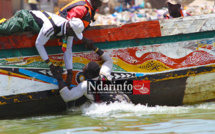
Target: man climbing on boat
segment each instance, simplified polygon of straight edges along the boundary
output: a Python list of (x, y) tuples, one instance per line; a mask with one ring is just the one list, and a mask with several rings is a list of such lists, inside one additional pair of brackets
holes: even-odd
[(64, 101), (67, 102), (78, 99), (84, 95), (87, 98), (92, 102), (104, 102), (108, 103), (117, 101), (121, 102), (122, 101), (130, 102), (130, 100), (127, 95), (123, 94), (88, 94), (87, 91), (87, 80), (98, 80), (107, 81), (111, 81), (112, 79), (112, 75), (111, 75), (113, 63), (113, 61), (109, 55), (105, 52), (97, 47), (95, 47), (93, 43), (92, 43), (84, 45), (87, 46), (85, 47), (93, 51), (100, 56), (104, 63), (103, 63), (101, 67), (95, 62), (94, 61), (90, 61), (83, 69), (83, 76), (84, 74), (86, 80), (78, 84), (77, 86), (70, 89), (66, 86), (64, 85), (63, 87), (63, 81), (61, 80), (57, 82), (61, 83), (58, 85), (61, 85), (60, 90), (60, 94)]
[(44, 47), (47, 41), (51, 38), (60, 38), (63, 40), (64, 44), (67, 43), (67, 48), (65, 52), (64, 50), (64, 58), (65, 66), (67, 70), (71, 70), (73, 67), (72, 62), (72, 50), (73, 38), (75, 37), (81, 40), (85, 43), (88, 43), (83, 36), (84, 25), (82, 21), (78, 18), (73, 18), (69, 20), (67, 20), (55, 14), (43, 11), (33, 10), (28, 11), (24, 10), (20, 10), (10, 19), (0, 23), (0, 35), (11, 35), (14, 33), (18, 33), (27, 31), (31, 31), (35, 33), (39, 33), (36, 40), (35, 44), (40, 56), (48, 65), (53, 75), (57, 80), (62, 79), (62, 77), (59, 72), (59, 71), (50, 61), (47, 53)]
[[(91, 22), (91, 21), (95, 21), (94, 17), (97, 9), (103, 4), (101, 3), (106, 3), (110, 0), (73, 0), (73, 1), (69, 3), (65, 6), (60, 9), (56, 14), (60, 15), (62, 17), (67, 18), (65, 19), (69, 20), (75, 17), (76, 18), (78, 18), (82, 20), (84, 24), (85, 29), (89, 27)], [(68, 69), (70, 70), (67, 70), (67, 74), (66, 83), (68, 87), (70, 87), (72, 80), (73, 72), (72, 74), (72, 69)], [(88, 42), (92, 42), (92, 41), (85, 38)]]
[(177, 18), (180, 17), (190, 16), (192, 15), (188, 13), (184, 10), (182, 10), (181, 4), (181, 0), (167, 0), (167, 2), (166, 2), (168, 7), (168, 11), (165, 13), (164, 14), (164, 18), (167, 19)]

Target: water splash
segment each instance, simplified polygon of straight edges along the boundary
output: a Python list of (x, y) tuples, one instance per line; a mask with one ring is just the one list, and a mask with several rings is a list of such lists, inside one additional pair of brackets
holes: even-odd
[(201, 109), (212, 109), (213, 110), (214, 109), (215, 111), (215, 102), (211, 102), (207, 103), (198, 104), (191, 106), (186, 106), (190, 108)]
[(118, 117), (137, 116), (147, 115), (158, 114), (176, 114), (185, 113), (189, 112), (189, 108), (190, 110), (191, 108), (184, 106), (173, 107), (165, 106), (160, 106), (150, 107), (146, 105), (139, 105), (141, 104), (136, 105), (129, 103), (122, 102), (122, 103), (117, 102), (107, 105), (103, 103), (99, 104), (96, 103), (92, 104), (88, 107), (83, 108), (82, 111), (83, 115), (94, 117)]
[(107, 105), (104, 103), (99, 104), (95, 103), (87, 107), (82, 107), (81, 110), (83, 114), (83, 115), (87, 116), (96, 117), (117, 117), (136, 116), (148, 115), (163, 114), (176, 114), (187, 113), (193, 110), (205, 110), (210, 109), (215, 110), (215, 104), (214, 102), (208, 103), (198, 104), (194, 105), (178, 106), (177, 107), (171, 106), (160, 106), (150, 107), (146, 105), (142, 105), (140, 104), (136, 105), (129, 103), (121, 102), (123, 103), (116, 102), (108, 105)]

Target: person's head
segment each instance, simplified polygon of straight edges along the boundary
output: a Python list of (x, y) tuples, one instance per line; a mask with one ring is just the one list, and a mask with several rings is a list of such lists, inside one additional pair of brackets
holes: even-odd
[(91, 0), (91, 2), (93, 9), (96, 9), (102, 5), (102, 3), (106, 3), (110, 0)]
[(180, 10), (181, 12), (181, 0), (167, 0), (168, 8), (168, 10), (171, 16), (175, 17), (173, 18), (177, 17), (181, 17)]
[(82, 72), (83, 70), (83, 74), (85, 78), (86, 79), (90, 79), (95, 78), (99, 76), (100, 68), (100, 67), (96, 62), (92, 61), (91, 61), (83, 68)]
[(82, 21), (78, 18), (73, 18), (67, 22), (65, 26), (66, 27), (65, 31), (67, 36), (74, 36), (81, 40), (83, 38), (83, 34), (82, 33), (84, 29), (84, 25)]

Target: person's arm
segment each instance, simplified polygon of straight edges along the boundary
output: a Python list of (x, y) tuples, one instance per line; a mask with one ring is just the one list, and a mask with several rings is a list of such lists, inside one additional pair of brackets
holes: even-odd
[(43, 26), (40, 31), (36, 40), (36, 43), (35, 44), (39, 54), (43, 60), (47, 63), (54, 77), (59, 80), (63, 78), (61, 76), (58, 72), (52, 63), (49, 59), (49, 58), (44, 46), (50, 38), (50, 35), (51, 37), (54, 33), (54, 29), (53, 28), (49, 28), (47, 31), (47, 27)]
[(44, 61), (48, 60), (49, 58), (44, 46), (46, 44), (50, 37), (49, 35), (53, 35), (54, 31), (54, 29), (46, 30), (47, 29), (43, 26), (40, 31), (38, 35), (36, 40), (36, 44), (35, 44), (39, 54)]
[(73, 88), (70, 90), (66, 87), (64, 87), (64, 88), (60, 90), (60, 94), (62, 98), (65, 102), (67, 102), (78, 99), (79, 98), (84, 95), (88, 98), (88, 99), (93, 100), (93, 96), (91, 94), (91, 96), (87, 94), (87, 81), (84, 81), (79, 84), (78, 85), (78, 86)]
[(111, 74), (112, 70), (113, 62), (112, 58), (107, 54), (109, 53), (105, 53), (101, 56), (100, 56), (104, 62), (101, 67), (100, 72), (100, 74), (102, 74), (106, 76)]
[(78, 18), (82, 19), (87, 13), (88, 12), (86, 7), (84, 6), (77, 6), (73, 8), (66, 13), (68, 13), (66, 18), (68, 19), (66, 20), (69, 20), (74, 17), (77, 18)]
[(87, 43), (89, 44), (85, 44), (85, 47), (92, 50), (98, 54), (102, 59), (104, 62), (101, 67), (100, 72), (100, 73), (104, 75), (108, 75), (111, 74), (112, 70), (113, 62), (112, 58), (106, 53), (102, 50), (97, 47), (94, 46), (94, 43)]

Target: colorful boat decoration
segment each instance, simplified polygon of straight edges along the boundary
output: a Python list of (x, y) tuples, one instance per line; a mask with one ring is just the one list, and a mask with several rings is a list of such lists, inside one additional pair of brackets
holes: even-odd
[[(163, 105), (171, 105), (176, 106), (186, 104), (193, 104), (202, 102), (215, 100), (215, 37), (215, 14), (208, 14), (210, 15), (194, 16), (168, 20), (142, 22), (127, 24), (120, 26), (113, 25), (107, 26), (95, 26), (85, 31), (84, 36), (96, 41), (96, 46), (102, 49), (110, 55), (114, 62), (112, 75), (116, 79), (145, 80), (150, 81), (150, 94), (144, 95), (128, 95), (134, 104)], [(0, 36), (0, 118), (4, 118), (42, 114), (47, 114), (64, 111), (70, 106), (78, 106), (87, 100), (83, 97), (68, 104), (64, 103), (58, 92), (57, 80), (53, 78), (51, 73), (48, 67), (38, 54), (34, 44), (37, 36), (27, 32), (9, 36)], [(72, 85), (74, 86), (84, 80), (81, 70), (89, 61), (97, 61), (100, 65), (101, 59), (93, 52), (85, 49), (81, 41), (76, 41), (73, 47), (73, 65), (74, 69)], [(52, 40), (45, 46), (51, 60), (56, 66), (60, 66), (64, 68), (63, 55), (61, 49), (61, 43), (56, 40)], [(63, 74), (63, 78), (66, 79), (66, 70)]]

